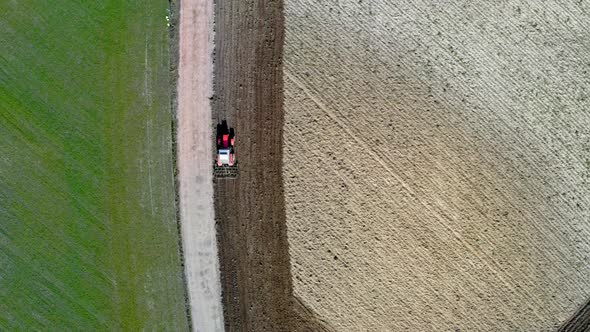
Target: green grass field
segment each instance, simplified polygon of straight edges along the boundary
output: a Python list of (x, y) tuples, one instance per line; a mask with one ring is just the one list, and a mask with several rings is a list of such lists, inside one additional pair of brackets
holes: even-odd
[(0, 0), (0, 330), (186, 330), (187, 324), (175, 212), (169, 86), (169, 50), (166, 20), (168, 1), (76, 1)]

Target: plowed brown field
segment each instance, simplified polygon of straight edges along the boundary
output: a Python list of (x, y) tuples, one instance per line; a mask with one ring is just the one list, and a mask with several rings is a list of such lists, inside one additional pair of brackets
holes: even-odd
[(284, 55), (284, 103), (285, 111), (283, 171), (294, 296), (330, 328), (341, 331), (555, 331), (590, 295), (590, 95), (590, 44), (587, 37), (590, 7), (585, 2), (545, 1), (454, 2), (426, 1), (339, 1), (285, 0), (286, 33)]
[(281, 57), (283, 38), (282, 19), (280, 1), (253, 1), (221, 0), (216, 3), (215, 99), (213, 110), (214, 123), (226, 119), (236, 131), (236, 153), (240, 171), (238, 179), (217, 179), (214, 184), (215, 194), (215, 214), (218, 226), (224, 312), (226, 331), (281, 331), (289, 325), (289, 315), (291, 287), (285, 221), (284, 199), (282, 193), (281, 167), (282, 157), (282, 82)]

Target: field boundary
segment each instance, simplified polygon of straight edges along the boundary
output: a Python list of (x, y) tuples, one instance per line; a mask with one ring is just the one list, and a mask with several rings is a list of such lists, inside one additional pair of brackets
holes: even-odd
[(285, 29), (284, 20), (284, 4), (282, 0), (215, 0), (214, 94), (212, 100), (213, 110), (212, 121), (227, 120), (231, 127), (236, 128), (236, 145), (238, 152), (239, 176), (232, 180), (214, 179), (215, 214), (218, 230), (218, 237), (225, 324), (227, 331), (269, 331), (318, 332), (331, 330), (314, 313), (294, 298), (287, 232), (283, 172), (284, 85), (283, 50)]
[(327, 321), (323, 319), (318, 315), (302, 301), (302, 299), (295, 295), (293, 295), (292, 308), (294, 315), (294, 321), (292, 322), (294, 331), (301, 332), (337, 332)]
[(193, 331), (222, 331), (224, 323), (216, 229), (213, 192), (213, 149), (211, 117), (212, 112), (210, 100), (212, 96), (213, 54), (213, 0), (184, 0), (181, 4), (179, 14), (179, 48), (176, 127), (177, 139), (176, 143), (179, 190), (179, 210), (181, 225), (184, 263)]
[(559, 328), (559, 332), (585, 332), (590, 330), (590, 298), (574, 313), (575, 314)]
[(168, 0), (169, 9), (168, 18), (169, 22), (168, 31), (169, 36), (170, 98), (170, 108), (172, 113), (171, 122), (172, 161), (173, 165), (174, 188), (175, 214), (178, 237), (178, 244), (182, 271), (183, 293), (184, 299), (185, 314), (187, 318), (189, 330), (193, 331), (188, 285), (185, 265), (184, 248), (182, 242), (182, 226), (180, 216), (179, 182), (178, 171), (177, 129), (178, 127), (177, 119), (178, 99), (177, 85), (179, 76), (178, 73), (178, 67), (180, 55), (179, 50), (179, 27), (180, 5), (180, 0)]

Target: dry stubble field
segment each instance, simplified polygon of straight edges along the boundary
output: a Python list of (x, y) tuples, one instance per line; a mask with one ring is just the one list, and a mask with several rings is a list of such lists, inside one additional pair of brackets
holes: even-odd
[(287, 223), (294, 295), (326, 323), (327, 328), (342, 331), (548, 331), (557, 329), (590, 295), (590, 183), (589, 41), (587, 37), (590, 6), (585, 2), (545, 1), (452, 2), (426, 1), (339, 1), (285, 0), (286, 28), (284, 58), (285, 120), (283, 161)]

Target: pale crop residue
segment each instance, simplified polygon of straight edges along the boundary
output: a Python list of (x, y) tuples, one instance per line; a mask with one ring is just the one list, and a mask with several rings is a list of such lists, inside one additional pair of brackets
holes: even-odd
[(590, 294), (590, 224), (590, 187), (581, 185), (587, 178), (585, 141), (590, 123), (583, 94), (590, 82), (582, 73), (588, 57), (582, 44), (569, 41), (578, 39), (585, 13), (579, 6), (552, 2), (543, 6), (533, 2), (472, 4), (468, 2), (441, 5), (434, 1), (346, 1), (337, 3), (286, 0), (284, 177), (294, 294), (336, 330), (389, 330), (542, 331), (556, 329)]

